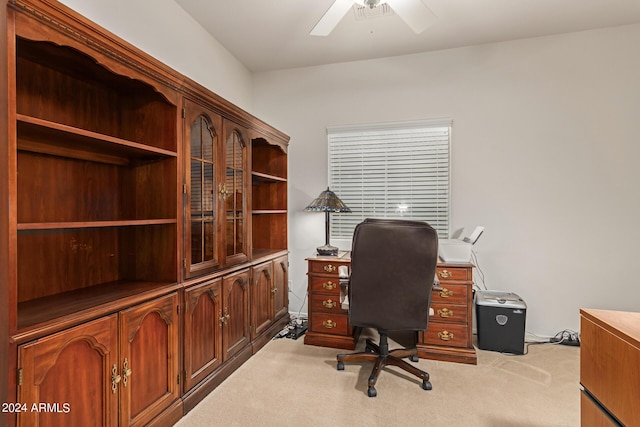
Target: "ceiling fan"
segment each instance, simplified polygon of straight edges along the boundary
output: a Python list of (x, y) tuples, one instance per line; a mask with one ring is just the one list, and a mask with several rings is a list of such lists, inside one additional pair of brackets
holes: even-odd
[(326, 36), (331, 32), (352, 6), (356, 3), (363, 6), (374, 8), (386, 2), (395, 13), (401, 17), (414, 32), (418, 34), (425, 30), (436, 18), (435, 14), (423, 4), (421, 0), (335, 0), (328, 10), (311, 31), (310, 34), (316, 36)]

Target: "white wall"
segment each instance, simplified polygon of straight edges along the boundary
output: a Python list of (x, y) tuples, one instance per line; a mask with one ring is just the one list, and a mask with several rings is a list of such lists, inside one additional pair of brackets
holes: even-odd
[(548, 337), (565, 328), (579, 329), (579, 307), (640, 311), (640, 284), (634, 266), (638, 259), (640, 204), (640, 140), (640, 25), (620, 27), (377, 60), (263, 73), (254, 76), (254, 113), (291, 136), (289, 181), (290, 185), (291, 312), (306, 311), (302, 303), (306, 291), (305, 260), (324, 239), (323, 216), (301, 211), (327, 184), (326, 127), (332, 125), (451, 117), (453, 121), (452, 162), (452, 230), (481, 224), (487, 228), (476, 246), (487, 288), (517, 292), (528, 303), (527, 331)]
[(209, 34), (173, 0), (60, 0), (64, 4), (123, 39), (238, 106), (249, 111), (252, 104), (252, 82), (251, 73), (215, 39)]
[(255, 77), (172, 0), (145, 1), (141, 0), (61, 0), (65, 4), (144, 51), (290, 135), (290, 185), (291, 311), (306, 310), (306, 265), (304, 261), (324, 239), (323, 216), (301, 211), (327, 184), (326, 127), (331, 125), (450, 117), (454, 120), (452, 151), (452, 230), (482, 224), (487, 230), (476, 246), (488, 288), (515, 291), (528, 303), (527, 330), (549, 336), (564, 328), (578, 329), (578, 308), (587, 307), (640, 311), (640, 286), (635, 279), (636, 248), (640, 232), (635, 220), (640, 216), (639, 169), (634, 164), (640, 153), (640, 52), (637, 48), (640, 25), (636, 25), (400, 57), (257, 74)]

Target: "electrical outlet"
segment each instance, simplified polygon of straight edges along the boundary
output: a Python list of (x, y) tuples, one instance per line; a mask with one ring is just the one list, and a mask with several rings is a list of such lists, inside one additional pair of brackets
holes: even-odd
[(571, 346), (580, 346), (580, 340), (579, 335), (577, 332), (565, 330), (553, 336), (555, 337), (550, 338), (549, 342), (559, 344)]

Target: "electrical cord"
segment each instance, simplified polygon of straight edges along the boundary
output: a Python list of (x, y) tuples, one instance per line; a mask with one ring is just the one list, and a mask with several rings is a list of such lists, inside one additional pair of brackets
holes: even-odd
[[(479, 274), (478, 275), (482, 283), (482, 286), (486, 291), (487, 289), (485, 282), (485, 277), (484, 273), (480, 267), (478, 260), (477, 253), (473, 249), (472, 247), (471, 254), (473, 262), (473, 263), (476, 269)], [(480, 286), (475, 286), (480, 290), (481, 290)], [(475, 281), (474, 279), (474, 283), (475, 285)]]
[[(530, 332), (525, 333), (539, 339), (535, 341), (525, 341), (523, 355), (527, 355), (529, 351), (529, 346), (533, 345), (548, 344), (556, 345), (561, 344), (573, 346), (579, 346), (580, 341), (578, 332), (567, 329), (559, 332), (553, 337), (547, 338), (539, 336)], [(509, 356), (517, 356), (521, 354), (505, 352), (499, 352), (502, 354)]]
[(529, 342), (525, 342), (524, 350), (523, 355), (524, 355), (528, 354), (530, 344), (531, 345), (547, 344), (550, 342), (548, 341), (531, 341)]
[(307, 294), (306, 292), (304, 298), (301, 299), (297, 294), (289, 289), (289, 293), (293, 294), (296, 298), (302, 302), (300, 308), (300, 309), (297, 314), (297, 315), (294, 316), (295, 319), (300, 319), (302, 310), (304, 307), (307, 298)]
[(302, 303), (299, 310), (297, 315), (296, 318), (299, 319), (301, 318), (300, 313), (301, 313), (304, 306), (307, 298), (307, 294), (305, 292), (305, 297), (303, 298)]

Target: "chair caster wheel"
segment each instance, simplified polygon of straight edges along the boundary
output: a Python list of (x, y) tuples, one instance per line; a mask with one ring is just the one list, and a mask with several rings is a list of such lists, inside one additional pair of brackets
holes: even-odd
[(371, 386), (369, 386), (367, 391), (368, 397), (375, 397), (377, 396), (377, 392), (375, 388)]
[(410, 355), (410, 360), (413, 362), (417, 362), (419, 361), (419, 357), (416, 355), (412, 355), (411, 357)]
[(337, 370), (341, 371), (344, 370), (344, 363), (342, 361), (338, 361), (337, 364)]
[(422, 387), (425, 390), (432, 390), (432, 385), (429, 381), (423, 380)]

